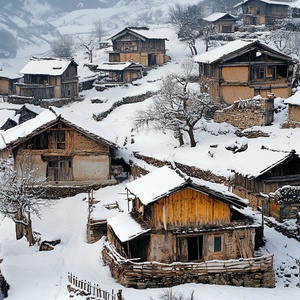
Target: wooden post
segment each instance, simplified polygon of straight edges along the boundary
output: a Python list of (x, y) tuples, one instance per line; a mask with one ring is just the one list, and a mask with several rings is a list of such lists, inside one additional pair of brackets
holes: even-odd
[(117, 295), (117, 300), (122, 300), (122, 291), (123, 290), (119, 289)]

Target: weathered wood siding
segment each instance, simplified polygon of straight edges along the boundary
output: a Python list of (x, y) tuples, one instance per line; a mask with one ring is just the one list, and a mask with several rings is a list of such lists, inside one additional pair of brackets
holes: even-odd
[(168, 230), (177, 229), (175, 228), (186, 226), (198, 227), (205, 224), (229, 224), (231, 215), (229, 205), (219, 200), (211, 198), (207, 195), (195, 190), (191, 188), (186, 188), (158, 201), (153, 204), (153, 214), (152, 218), (155, 228), (160, 229), (164, 228), (164, 217)]
[(245, 66), (226, 66), (222, 68), (222, 78), (227, 82), (232, 82), (247, 83), (249, 79), (249, 68)]

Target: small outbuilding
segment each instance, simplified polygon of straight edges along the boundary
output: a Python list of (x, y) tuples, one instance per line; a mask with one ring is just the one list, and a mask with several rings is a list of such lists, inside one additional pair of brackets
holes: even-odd
[(235, 32), (235, 25), (236, 17), (228, 13), (226, 13), (216, 12), (202, 19), (214, 28), (216, 32), (223, 33), (231, 33)]
[(99, 72), (100, 81), (102, 80), (111, 82), (126, 83), (130, 83), (135, 80), (143, 77), (143, 66), (132, 61), (127, 61), (129, 62), (106, 62), (98, 66), (96, 70), (97, 71)]

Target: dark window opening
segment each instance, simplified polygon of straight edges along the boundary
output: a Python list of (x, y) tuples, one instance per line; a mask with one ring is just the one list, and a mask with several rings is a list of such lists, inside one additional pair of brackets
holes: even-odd
[(214, 252), (221, 252), (222, 246), (222, 241), (221, 236), (215, 236), (214, 239)]
[(37, 136), (34, 137), (25, 143), (24, 146), (27, 149), (41, 150), (42, 149), (48, 149), (48, 135), (45, 131), (45, 133), (42, 133)]
[(187, 238), (188, 248), (188, 260), (190, 261), (197, 260), (201, 260), (203, 257), (202, 253), (203, 247), (203, 236), (195, 236), (197, 237), (193, 237)]
[(57, 130), (59, 131), (52, 131), (52, 144), (55, 150), (56, 149), (66, 149), (65, 131)]

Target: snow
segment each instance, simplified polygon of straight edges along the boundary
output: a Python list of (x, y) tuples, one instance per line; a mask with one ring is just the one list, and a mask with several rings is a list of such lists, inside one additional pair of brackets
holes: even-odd
[(166, 166), (154, 171), (138, 179), (131, 182), (126, 185), (126, 189), (133, 194), (139, 198), (144, 205), (146, 205), (157, 200), (167, 194), (174, 189), (183, 185), (186, 184), (186, 180), (175, 171)]
[[(128, 241), (137, 237), (151, 230), (151, 228), (144, 230), (139, 223), (136, 222), (130, 215), (130, 213), (122, 213), (107, 220), (107, 224), (112, 227), (115, 233), (122, 243)], [(124, 224), (126, 224), (126, 230), (124, 230)]]
[(121, 71), (125, 69), (131, 65), (132, 65), (132, 62), (118, 62), (112, 63), (104, 62), (104, 63), (98, 66), (97, 69), (97, 70), (114, 71)]
[(231, 165), (228, 168), (238, 174), (240, 174), (251, 179), (259, 176), (263, 174), (275, 166), (280, 164), (283, 161), (290, 156), (290, 153), (279, 151), (261, 150), (256, 152), (251, 153), (239, 160), (237, 160)]
[[(227, 15), (227, 13), (217, 12), (214, 13), (210, 15), (205, 18), (202, 19), (209, 22), (214, 22), (218, 20)], [(228, 14), (228, 15), (233, 17), (232, 15)]]
[(253, 43), (253, 41), (249, 42), (250, 41), (236, 40), (235, 40), (224, 45), (204, 53), (194, 56), (194, 61), (200, 63), (211, 63), (221, 58), (226, 55), (236, 51), (252, 43)]
[(61, 59), (33, 59), (28, 62), (26, 66), (21, 69), (20, 72), (22, 74), (31, 74), (48, 75), (57, 76), (63, 74), (63, 72), (67, 69), (71, 62), (71, 60)]
[[(253, 139), (238, 138), (234, 133), (236, 128), (227, 124), (217, 124), (212, 121), (199, 123), (195, 134), (198, 146), (191, 148), (187, 142), (181, 148), (170, 132), (134, 131), (132, 123), (135, 111), (145, 107), (151, 103), (151, 98), (141, 103), (129, 104), (118, 107), (101, 122), (96, 122), (92, 115), (105, 112), (124, 97), (136, 95), (159, 90), (160, 79), (166, 74), (179, 71), (181, 61), (191, 54), (187, 46), (178, 41), (172, 27), (166, 25), (155, 28), (167, 37), (167, 53), (173, 59), (168, 64), (149, 71), (148, 75), (131, 85), (106, 90), (100, 93), (94, 89), (81, 92), (85, 97), (85, 101), (71, 104), (55, 111), (69, 121), (118, 144), (120, 148), (118, 152), (125, 160), (139, 163), (149, 171), (157, 169), (139, 160), (132, 156), (133, 151), (165, 161), (185, 163), (219, 175), (229, 177), (233, 175), (228, 168), (239, 160), (256, 153), (256, 161), (262, 164), (263, 160), (257, 160), (263, 146), (276, 150), (290, 151), (294, 149), (299, 153), (300, 129), (281, 129), (280, 125), (287, 119), (287, 107), (283, 99), (276, 99), (275, 107), (279, 110), (272, 125), (265, 127), (255, 127), (251, 130), (260, 130), (270, 136)], [(146, 300), (159, 298), (163, 292), (163, 288), (139, 290), (123, 287), (111, 277), (108, 267), (103, 265), (101, 254), (104, 238), (93, 244), (87, 244), (86, 233), (88, 206), (85, 193), (74, 196), (55, 200), (51, 208), (43, 211), (42, 220), (33, 216), (33, 227), (35, 231), (40, 232), (43, 240), (61, 239), (61, 243), (52, 251), (40, 253), (38, 245), (30, 247), (24, 239), (16, 241), (13, 222), (0, 216), (0, 257), (3, 261), (0, 265), (1, 270), (10, 285), (8, 300), (30, 299), (35, 300), (69, 299), (67, 288), (67, 275), (70, 271), (80, 279), (89, 281), (108, 291), (122, 289), (125, 300), (130, 299)], [(299, 281), (297, 261), (300, 259), (299, 244), (296, 240), (288, 238), (265, 225), (264, 235), (267, 244), (258, 251), (257, 255), (265, 255), (274, 254), (274, 268), (276, 272), (276, 289), (234, 287), (204, 284), (186, 284), (173, 287), (173, 293), (188, 296), (195, 290), (195, 299), (216, 300), (248, 300), (252, 299), (261, 300), (269, 299), (276, 300), (300, 298), (300, 290), (297, 286)], [(119, 227), (120, 235), (126, 234), (125, 238), (131, 237), (127, 232), (127, 223), (121, 222), (119, 218), (128, 216), (128, 206), (125, 186), (133, 185), (134, 181), (127, 181), (114, 186), (106, 187), (95, 191), (95, 197), (99, 202), (95, 204), (92, 213), (93, 219), (117, 220), (115, 227)], [(100, 16), (104, 18), (126, 18), (132, 6), (127, 9), (125, 5), (117, 13), (116, 8), (111, 9), (79, 10), (66, 15), (51, 23), (58, 26), (61, 33), (70, 33), (74, 35), (91, 31), (88, 27)], [(55, 115), (47, 110), (22, 126), (18, 126), (8, 134), (3, 133), (7, 141), (12, 141), (31, 132), (39, 126), (55, 119)], [(7, 66), (16, 72), (27, 63), (31, 54), (44, 53), (50, 49), (37, 47), (24, 48), (15, 60), (0, 60), (0, 65)], [(205, 53), (206, 60), (212, 61), (234, 50), (230, 44), (226, 48), (216, 49), (214, 57)], [(248, 150), (235, 154), (224, 147), (229, 144), (239, 144), (248, 142)], [(83, 64), (89, 62), (79, 50), (75, 55), (79, 66), (79, 75), (83, 76), (85, 72)], [(100, 64), (107, 60), (107, 50), (96, 50), (94, 64)], [(204, 184), (228, 194), (228, 187), (198, 180), (195, 183)], [(91, 104), (90, 98), (99, 97), (107, 99), (105, 103)], [(114, 209), (107, 209), (106, 205), (117, 202), (124, 212)], [(255, 173), (253, 160), (245, 166), (251, 175)], [(118, 30), (112, 26), (116, 23), (110, 22), (107, 37)], [(198, 53), (204, 53), (204, 43), (197, 40)], [(261, 213), (246, 209), (249, 214), (261, 219)], [(163, 5), (165, 10), (172, 1), (167, 1)], [(134, 227), (133, 234), (141, 232), (139, 228)], [(244, 45), (242, 41), (238, 41), (236, 47)], [(154, 2), (159, 7), (162, 1)], [(134, 19), (128, 17), (126, 21), (130, 22)], [(86, 299), (78, 296), (73, 299)], [(198, 0), (188, 2), (197, 4)], [(258, 170), (262, 170), (262, 166), (258, 165)]]
[(293, 95), (289, 97), (284, 101), (286, 103), (284, 104), (300, 105), (300, 91), (295, 91), (297, 92)]
[(25, 137), (41, 126), (46, 124), (56, 119), (58, 117), (50, 110), (45, 110), (45, 111), (41, 113), (34, 118), (27, 121), (22, 124), (16, 126), (3, 132), (1, 135), (0, 144), (0, 149), (4, 149), (9, 144), (16, 141), (20, 138)]

